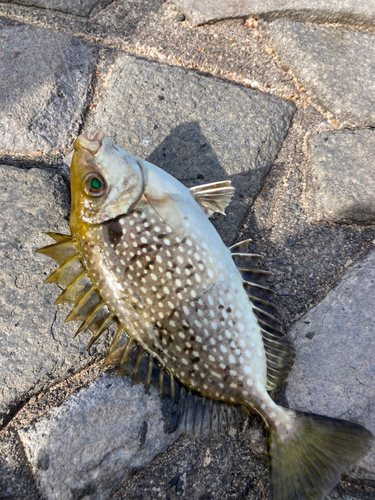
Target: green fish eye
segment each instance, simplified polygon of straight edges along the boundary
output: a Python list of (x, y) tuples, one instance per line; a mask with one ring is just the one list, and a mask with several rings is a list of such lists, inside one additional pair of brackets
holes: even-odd
[(102, 184), (100, 180), (96, 177), (93, 177), (91, 180), (90, 184), (91, 188), (95, 190), (99, 190), (101, 188)]
[(102, 195), (105, 191), (106, 185), (105, 181), (99, 174), (95, 173), (90, 173), (84, 178), (83, 183), (83, 188), (87, 196), (92, 197), (98, 197)]

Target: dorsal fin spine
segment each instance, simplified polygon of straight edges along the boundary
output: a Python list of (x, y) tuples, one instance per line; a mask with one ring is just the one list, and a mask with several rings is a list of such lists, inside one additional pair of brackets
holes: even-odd
[(171, 400), (173, 404), (175, 401), (175, 382), (174, 378), (170, 373), (171, 392)]
[(63, 263), (50, 275), (44, 280), (43, 284), (50, 283), (55, 283), (56, 277), (70, 264), (75, 261), (79, 259), (79, 255), (75, 254)]
[(164, 375), (164, 368), (160, 368), (159, 377), (159, 393), (161, 398), (163, 397), (163, 393)]
[(212, 417), (213, 405), (213, 401), (214, 400), (210, 399), (209, 408), (209, 436), (211, 439), (212, 435), (212, 426), (213, 422)]
[(205, 409), (206, 403), (206, 399), (207, 398), (203, 397), (202, 402), (201, 416), (200, 429), (200, 437), (203, 437), (203, 433), (204, 419)]
[(129, 337), (125, 348), (123, 353), (121, 359), (118, 371), (118, 374), (120, 374), (125, 363), (131, 347), (133, 343), (133, 338), (131, 337)]
[(101, 308), (105, 306), (104, 302), (99, 302), (94, 308), (90, 314), (86, 317), (85, 321), (81, 324), (76, 333), (75, 336), (81, 332), (82, 331), (89, 328), (97, 313)]
[[(68, 316), (66, 317), (65, 322), (67, 322), (75, 320), (76, 314), (79, 309), (86, 303), (91, 294), (95, 291), (95, 288), (92, 284), (92, 287), (85, 293), (83, 295), (78, 301), (71, 311), (70, 312)], [(77, 332), (76, 332), (75, 336), (79, 333)]]
[(153, 358), (150, 357), (149, 360), (148, 371), (145, 386), (145, 394), (148, 394), (150, 384), (152, 373), (153, 366), (154, 362)]
[(189, 408), (190, 401), (191, 395), (191, 391), (189, 390), (186, 403), (184, 419), (184, 430), (185, 436), (187, 433), (187, 423)]
[(73, 287), (79, 281), (86, 276), (87, 276), (87, 273), (84, 269), (81, 273), (76, 276), (76, 277), (65, 289), (56, 300), (54, 304), (55, 305), (59, 304), (64, 302), (65, 297), (68, 293)]
[(131, 385), (132, 387), (136, 382), (137, 375), (140, 363), (143, 356), (144, 350), (142, 347), (139, 347), (139, 349), (137, 357), (133, 375)]
[(113, 313), (110, 313), (106, 319), (105, 319), (100, 327), (94, 335), (90, 341), (88, 345), (87, 349), (91, 348), (91, 347), (98, 339), (103, 332), (104, 331), (115, 316)]

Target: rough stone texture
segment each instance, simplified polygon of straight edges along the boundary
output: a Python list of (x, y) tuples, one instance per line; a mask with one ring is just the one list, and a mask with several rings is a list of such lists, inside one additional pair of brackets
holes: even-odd
[(309, 161), (308, 180), (306, 193), (310, 208), (314, 212), (313, 216), (315, 220), (342, 223), (375, 224), (375, 132), (371, 130), (359, 130), (353, 131), (345, 130), (335, 132), (319, 134), (310, 138), (308, 147)]
[(70, 323), (64, 326), (64, 320), (70, 308), (66, 305), (56, 307), (53, 304), (60, 292), (55, 285), (43, 285), (43, 281), (56, 267), (52, 260), (42, 255), (34, 254), (34, 250), (52, 242), (50, 238), (41, 235), (42, 230), (69, 233), (67, 221), (68, 211), (68, 190), (61, 176), (53, 171), (34, 169), (28, 171), (10, 167), (0, 167), (0, 176), (2, 188), (0, 220), (0, 321), (1, 328), (0, 347), (0, 425), (7, 422), (19, 408), (31, 395), (35, 394), (85, 367), (94, 359), (104, 354), (106, 347), (104, 341), (88, 353), (85, 349), (89, 338), (87, 333), (72, 339), (78, 323)]
[(294, 74), (304, 85), (313, 98), (326, 111), (330, 111), (338, 120), (361, 126), (375, 126), (375, 35), (346, 29), (307, 25), (284, 19), (272, 22), (267, 26), (266, 31), (277, 54), (285, 65), (289, 67)]
[(24, 450), (17, 436), (16, 432), (7, 430), (0, 433), (0, 499), (14, 499), (41, 500), (35, 483), (33, 479), (31, 469), (27, 464)]
[(310, 22), (336, 22), (363, 25), (375, 25), (375, 6), (372, 1), (364, 0), (308, 0), (303, 2), (296, 0), (254, 0), (219, 0), (173, 0), (174, 4), (184, 13), (192, 25), (198, 25), (222, 19), (240, 17), (258, 16), (268, 20), (280, 17), (288, 17), (298, 20)]
[(0, 29), (0, 120), (1, 124), (0, 135), (0, 158), (8, 155), (25, 156), (31, 155), (36, 160), (41, 153), (58, 155), (58, 150), (65, 149), (76, 134), (81, 121), (94, 66), (94, 56), (92, 50), (77, 38), (60, 32), (22, 25)]
[[(375, 366), (374, 362), (375, 356), (373, 305), (375, 292), (375, 251), (371, 250), (367, 257), (349, 269), (338, 286), (330, 292), (316, 307), (312, 309), (300, 320), (292, 326), (290, 333), (296, 348), (296, 361), (288, 377), (286, 396), (290, 407), (302, 410), (359, 422), (375, 434)], [(375, 479), (375, 445), (368, 455), (360, 461), (352, 475), (357, 478)]]
[(181, 433), (180, 429), (167, 433), (170, 426), (162, 409), (162, 405), (156, 389), (151, 388), (149, 396), (145, 394), (143, 385), (131, 386), (131, 380), (109, 373), (104, 373), (86, 387), (71, 396), (61, 405), (35, 421), (27, 428), (19, 431), (21, 439), (37, 479), (41, 491), (48, 499), (61, 500), (73, 500), (87, 496), (93, 500), (108, 498), (127, 479), (136, 471), (148, 464), (156, 455), (167, 448)]
[(263, 95), (255, 91), (198, 75), (183, 69), (150, 62), (127, 56), (120, 56), (115, 66), (105, 93), (89, 119), (84, 131), (91, 136), (98, 130), (102, 130), (122, 148), (163, 168), (188, 186), (230, 178), (237, 191), (228, 209), (226, 218), (217, 219), (215, 224), (226, 243), (233, 241), (250, 206), (279, 150), (295, 109), (294, 105), (271, 96)]
[(258, 418), (252, 416), (242, 430), (238, 432), (233, 429), (210, 440), (187, 437), (181, 438), (164, 453), (160, 455), (146, 468), (141, 471), (125, 484), (113, 497), (117, 500), (146, 500), (167, 499), (174, 500), (181, 497), (190, 500), (262, 500), (268, 498), (268, 490), (267, 441), (263, 425)]
[(110, 4), (114, 0), (1, 0), (5, 3), (14, 3), (16, 4), (46, 9), (56, 10), (61, 12), (85, 17), (98, 10)]

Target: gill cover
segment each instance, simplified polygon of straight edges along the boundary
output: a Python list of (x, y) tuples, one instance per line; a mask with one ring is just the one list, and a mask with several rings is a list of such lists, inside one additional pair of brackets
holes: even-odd
[(76, 225), (82, 222), (90, 224), (99, 224), (130, 212), (142, 196), (144, 187), (142, 170), (136, 160), (116, 146), (110, 139), (99, 132), (91, 141), (83, 134), (77, 138), (74, 146), (75, 150), (71, 165), (71, 183), (72, 205), (70, 225), (73, 232)]

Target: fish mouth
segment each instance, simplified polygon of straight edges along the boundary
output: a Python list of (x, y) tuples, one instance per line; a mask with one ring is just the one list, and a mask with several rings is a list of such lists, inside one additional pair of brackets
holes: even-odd
[(102, 142), (105, 136), (104, 132), (98, 131), (95, 135), (93, 139), (89, 139), (87, 135), (83, 133), (77, 138), (74, 144), (74, 150), (85, 149), (90, 155), (94, 156), (98, 152), (102, 145)]

